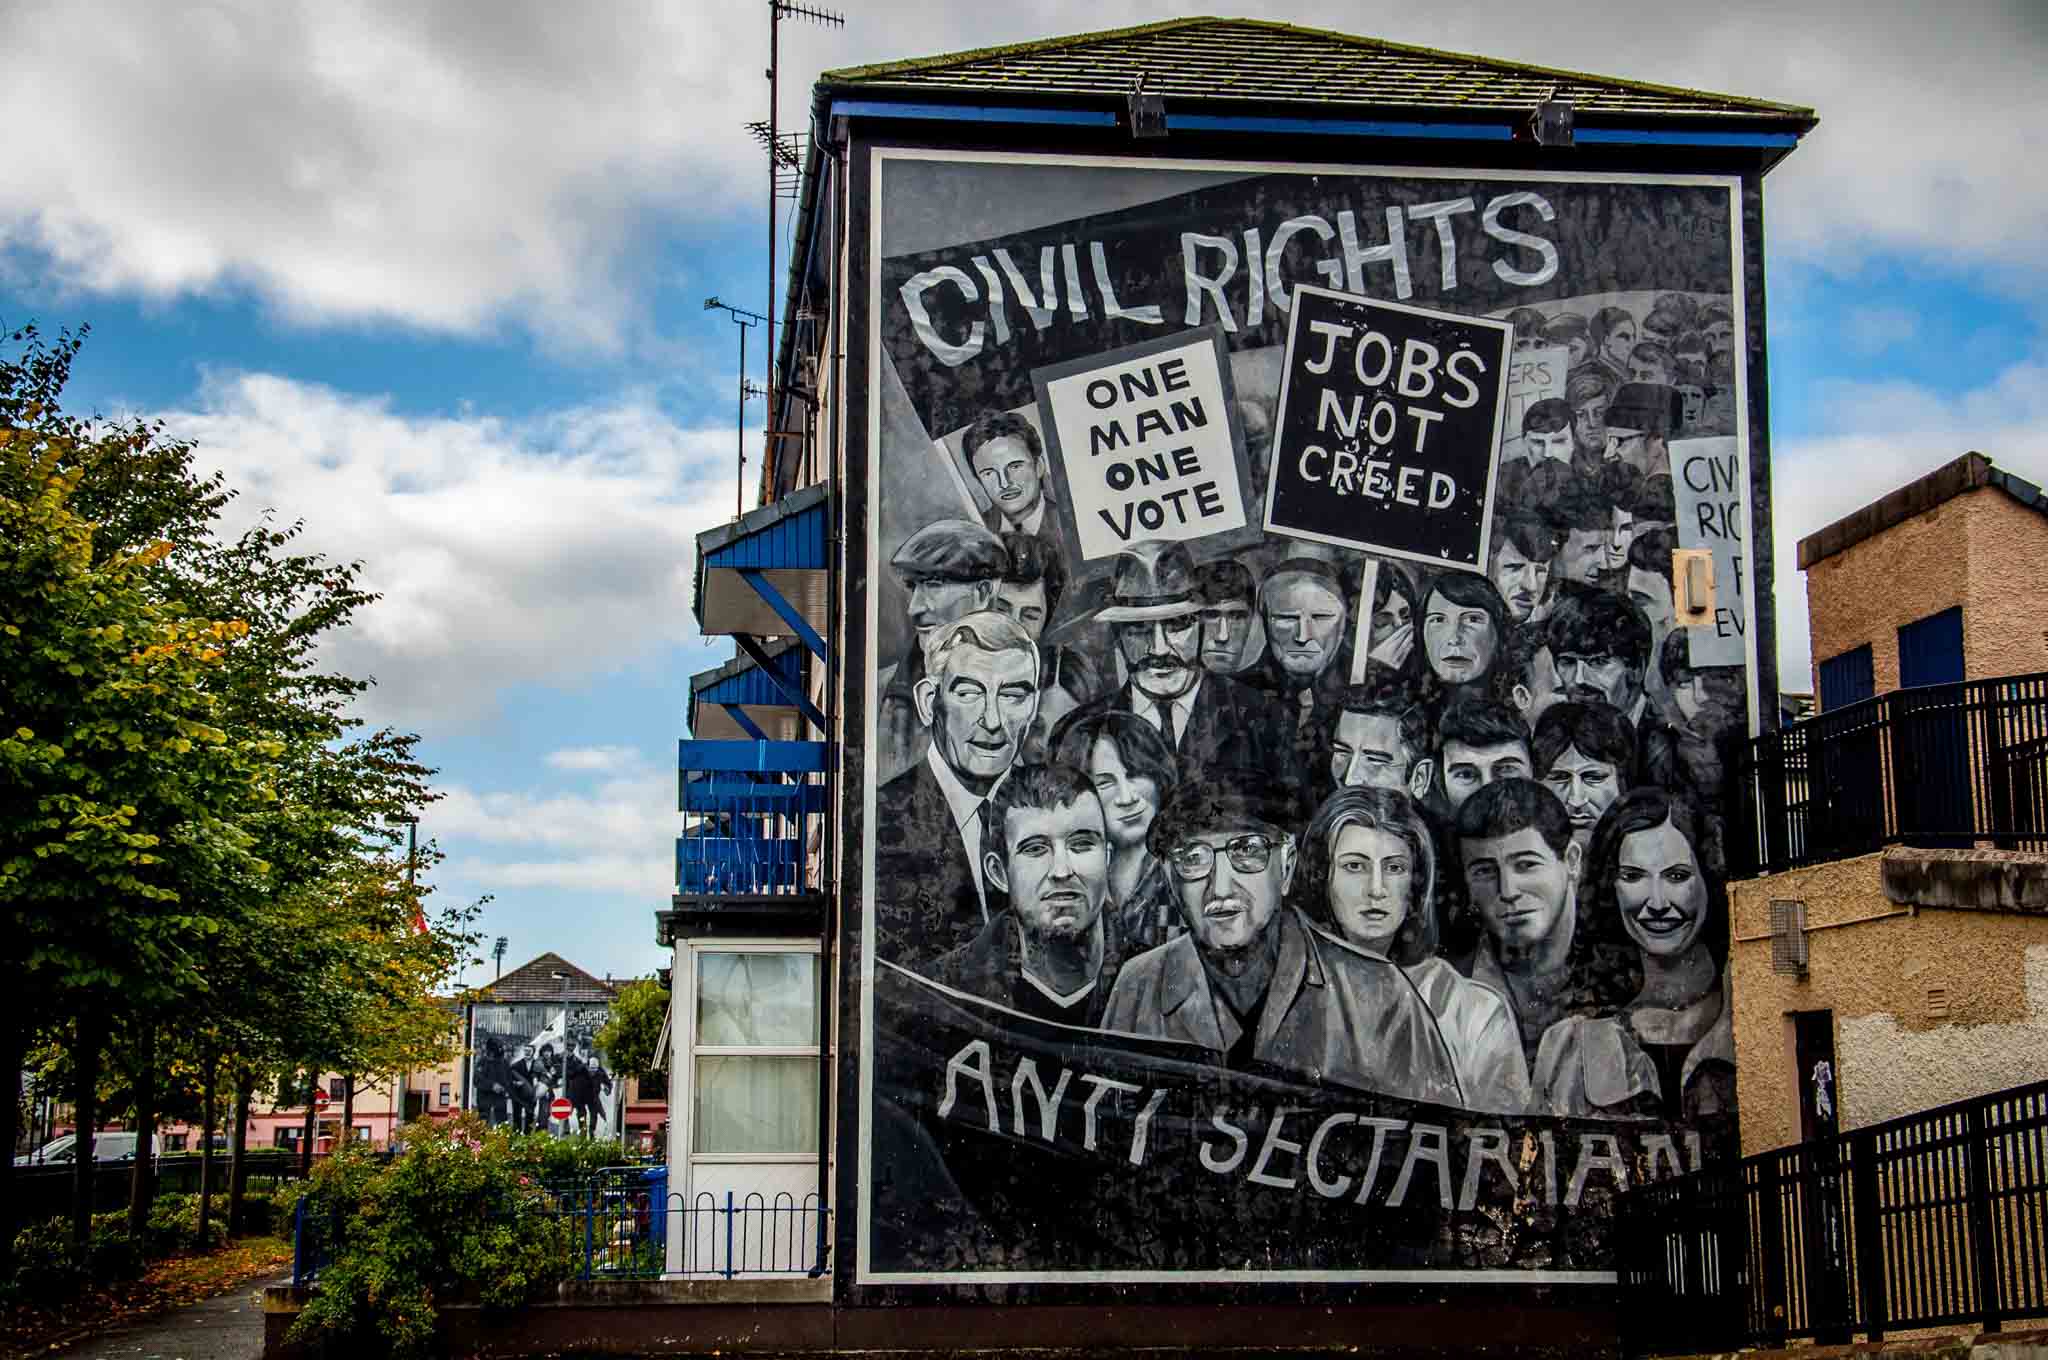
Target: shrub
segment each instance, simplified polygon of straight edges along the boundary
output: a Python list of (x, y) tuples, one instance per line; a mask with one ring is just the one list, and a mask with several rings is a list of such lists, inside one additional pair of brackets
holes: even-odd
[(555, 1186), (574, 1184), (588, 1179), (600, 1170), (623, 1164), (623, 1154), (617, 1142), (583, 1137), (559, 1137), (543, 1132), (512, 1136), (508, 1141), (507, 1156), (533, 1178)]
[(515, 1156), (510, 1138), (469, 1113), (439, 1126), (421, 1120), (404, 1131), (404, 1153), (383, 1167), (352, 1149), (337, 1154), (316, 1171), (306, 1210), (337, 1243), (318, 1290), (292, 1329), (292, 1337), (338, 1355), (385, 1354), (404, 1359), (431, 1354), (438, 1308), (447, 1302), (464, 1301), (505, 1309), (531, 1302), (572, 1272), (575, 1259), (572, 1226), (554, 1213), (525, 1153)]
[(73, 1250), (69, 1223), (63, 1217), (54, 1217), (20, 1229), (13, 1242), (14, 1270), (10, 1291), (19, 1302), (45, 1305), (50, 1301), (68, 1298), (80, 1292), (89, 1281), (83, 1258)]

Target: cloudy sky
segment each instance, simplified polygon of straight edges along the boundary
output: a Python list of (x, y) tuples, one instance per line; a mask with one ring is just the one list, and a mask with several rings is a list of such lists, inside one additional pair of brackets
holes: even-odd
[[(387, 0), (10, 0), (0, 6), (0, 323), (93, 328), (70, 398), (76, 409), (159, 415), (244, 491), (242, 506), (306, 519), (316, 545), (363, 561), (384, 599), (364, 616), (339, 661), (379, 680), (367, 716), (423, 732), (443, 795), (422, 826), (449, 853), (437, 884), (452, 898), (493, 894), (484, 929), (510, 937), (508, 965), (553, 948), (595, 972), (642, 972), (659, 964), (651, 915), (671, 891), (674, 771), (689, 674), (731, 654), (697, 638), (687, 605), (694, 535), (731, 507), (735, 339), (704, 296), (764, 309), (760, 165), (742, 123), (765, 114), (765, 6), (669, 0), (441, 2)], [(2026, 477), (2048, 480), (2048, 185), (2041, 130), (2048, 122), (2048, 8), (2033, 0), (1937, 6), (1879, 0), (1582, 3), (1537, 12), (1524, 2), (1428, 6), (1269, 0), (1258, 15), (1511, 59), (1815, 105), (1822, 127), (1767, 180), (1769, 318), (1782, 660), (1789, 689), (1809, 673), (1802, 580), (1789, 564), (1795, 538), (1972, 447)], [(942, 6), (866, 0), (840, 31), (785, 24), (783, 116), (801, 117), (817, 70), (1204, 12), (1183, 4), (1104, 0)]]

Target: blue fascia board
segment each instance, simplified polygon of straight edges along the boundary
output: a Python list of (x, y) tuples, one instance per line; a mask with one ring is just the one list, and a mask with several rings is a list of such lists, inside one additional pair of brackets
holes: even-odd
[[(1178, 113), (1168, 110), (1166, 117), (1168, 131), (1364, 137), (1393, 139), (1509, 142), (1515, 139), (1520, 123), (1516, 122), (1440, 122), (1218, 114)], [(1113, 111), (1007, 106), (933, 104), (879, 100), (834, 100), (833, 115), (933, 121), (1115, 127), (1120, 121)], [(1796, 148), (1799, 134), (1783, 132), (1580, 127), (1574, 133), (1579, 144), (1717, 147), (1765, 150)]]
[(1717, 147), (1756, 149), (1776, 149), (1797, 147), (1799, 135), (1790, 133), (1594, 128), (1581, 126), (1574, 131), (1576, 143)]
[(1119, 123), (1114, 111), (1005, 106), (930, 104), (875, 100), (834, 100), (831, 107), (832, 116), (888, 118), (919, 120), (1114, 127)]
[(819, 495), (807, 506), (791, 511), (780, 502), (748, 515), (736, 526), (719, 526), (698, 535), (700, 569), (734, 568), (824, 570), (828, 564), (828, 522), (824, 498)]

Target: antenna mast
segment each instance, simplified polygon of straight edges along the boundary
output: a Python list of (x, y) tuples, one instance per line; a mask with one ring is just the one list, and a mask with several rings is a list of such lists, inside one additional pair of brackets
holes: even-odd
[(777, 199), (796, 196), (799, 188), (805, 136), (796, 134), (785, 136), (779, 132), (777, 102), (779, 63), (779, 24), (786, 15), (833, 27), (844, 26), (842, 14), (795, 0), (768, 0), (770, 23), (770, 62), (765, 74), (770, 87), (768, 119), (748, 124), (748, 128), (764, 145), (768, 153), (768, 288), (766, 333), (767, 339), (766, 411), (764, 418), (764, 474), (775, 466), (777, 453), (775, 370), (779, 349), (775, 324), (777, 281)]

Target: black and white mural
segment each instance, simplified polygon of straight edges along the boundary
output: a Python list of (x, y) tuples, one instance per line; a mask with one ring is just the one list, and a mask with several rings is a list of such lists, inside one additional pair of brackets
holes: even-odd
[[(1736, 1132), (1724, 893), (1725, 768), (1753, 720), (1739, 188), (1735, 180), (1287, 167), (879, 151), (873, 169), (867, 762), (859, 1275), (869, 1281), (1609, 1279), (1608, 1211), (1617, 1188), (1733, 1154)], [(1673, 602), (1674, 558), (1688, 549), (1714, 558), (1715, 599), (1684, 623)]]
[[(477, 1004), (473, 1009), (472, 1055), (468, 1105), (493, 1126), (505, 1126), (521, 1133), (537, 1131), (602, 1138), (618, 1138), (623, 1084), (611, 1071), (594, 1038), (609, 1016), (605, 1004), (524, 1003)], [(555, 1101), (567, 1101), (566, 1115), (555, 1115)]]

